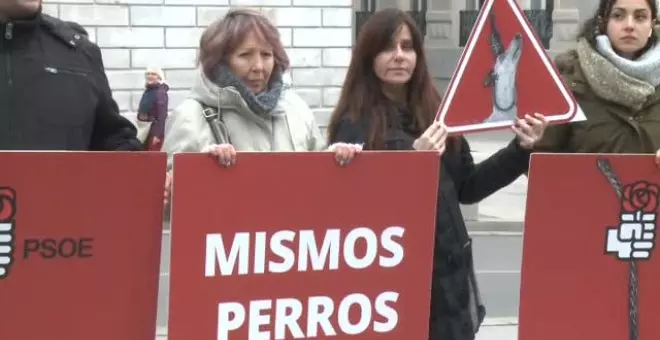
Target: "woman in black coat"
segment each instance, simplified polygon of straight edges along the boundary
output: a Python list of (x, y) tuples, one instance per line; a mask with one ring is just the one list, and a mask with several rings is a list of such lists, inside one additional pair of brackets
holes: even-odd
[[(517, 136), (509, 145), (478, 165), (474, 164), (468, 143), (463, 137), (448, 137), (446, 129), (434, 120), (441, 98), (433, 83), (426, 64), (422, 36), (413, 20), (403, 11), (396, 9), (386, 9), (371, 16), (361, 29), (339, 100), (329, 125), (329, 144), (340, 142), (363, 145), (364, 150), (437, 150), (441, 156), (441, 168), (436, 223), (434, 261), (432, 281), (429, 340), (473, 340), (485, 314), (485, 309), (481, 302), (474, 274), (471, 243), (458, 203), (470, 204), (478, 202), (516, 179), (528, 169), (530, 151), (542, 135), (547, 123), (542, 115), (527, 116), (511, 127)], [(356, 149), (345, 148), (346, 154), (339, 155), (349, 161)]]

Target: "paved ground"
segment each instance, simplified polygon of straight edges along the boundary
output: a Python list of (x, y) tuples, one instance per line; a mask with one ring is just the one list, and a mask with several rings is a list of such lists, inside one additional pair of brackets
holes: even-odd
[(518, 340), (517, 325), (497, 325), (495, 326), (484, 326), (477, 335), (476, 340)]
[(483, 298), (486, 305), (488, 318), (505, 318), (516, 317), (518, 313), (520, 278), (520, 269), (522, 249), (522, 237), (518, 234), (496, 235), (486, 232), (473, 233), (475, 262), (477, 277)]

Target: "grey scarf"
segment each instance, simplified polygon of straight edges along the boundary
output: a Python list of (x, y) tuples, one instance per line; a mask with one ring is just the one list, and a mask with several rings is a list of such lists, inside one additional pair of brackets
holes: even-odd
[(279, 71), (274, 70), (269, 81), (267, 88), (259, 94), (253, 93), (225, 64), (220, 64), (215, 68), (212, 81), (216, 85), (222, 88), (227, 87), (234, 87), (240, 94), (247, 104), (250, 110), (261, 117), (268, 118), (270, 114), (277, 105), (280, 98), (283, 87), (282, 75)]
[(585, 39), (579, 39), (577, 49), (580, 65), (587, 81), (596, 95), (634, 110), (640, 110), (651, 95), (655, 94), (656, 88), (660, 83), (660, 45), (654, 46), (636, 60), (630, 60), (620, 57), (613, 49), (609, 39), (606, 35), (601, 35), (596, 38), (597, 44), (595, 51)]

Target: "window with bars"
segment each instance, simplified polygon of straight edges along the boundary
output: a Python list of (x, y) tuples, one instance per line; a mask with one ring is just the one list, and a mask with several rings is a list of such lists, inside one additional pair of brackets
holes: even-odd
[(545, 9), (544, 2), (543, 0), (527, 0), (530, 2), (529, 7), (529, 9), (534, 10), (538, 10)]
[[(522, 0), (522, 8), (527, 9), (536, 10), (545, 9), (545, 0)], [(465, 0), (465, 10), (478, 10), (483, 4), (486, 0)]]
[[(526, 16), (539, 36), (544, 48), (549, 49), (553, 33), (553, 26), (552, 17), (554, 6), (554, 0), (523, 0), (523, 8)], [(464, 47), (467, 41), (478, 16), (479, 10), (486, 0), (466, 0), (465, 5), (465, 10), (459, 11), (459, 46)]]
[(477, 10), (482, 6), (485, 1), (486, 0), (465, 0), (466, 4), (465, 5), (465, 9), (468, 10)]
[[(373, 12), (383, 8), (378, 6), (383, 3), (377, 0), (361, 0), (361, 10), (354, 13), (355, 38), (357, 39), (361, 27)], [(407, 11), (410, 16), (414, 19), (421, 31), (424, 37), (426, 34), (426, 17), (429, 0), (410, 0), (410, 10)]]

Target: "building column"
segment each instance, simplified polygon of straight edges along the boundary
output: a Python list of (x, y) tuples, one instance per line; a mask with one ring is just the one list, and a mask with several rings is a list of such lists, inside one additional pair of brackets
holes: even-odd
[(595, 13), (598, 7), (599, 1), (595, 0), (582, 0), (578, 1), (577, 8), (579, 12), (579, 24), (580, 26)]
[(551, 41), (550, 46), (552, 52), (562, 52), (575, 46), (575, 37), (578, 30), (578, 21), (579, 13), (577, 5), (586, 2), (595, 1), (593, 0), (555, 0), (553, 18), (553, 37)]

